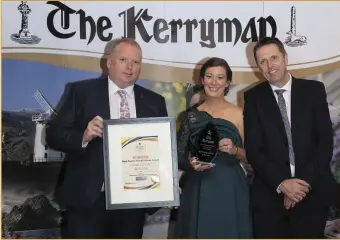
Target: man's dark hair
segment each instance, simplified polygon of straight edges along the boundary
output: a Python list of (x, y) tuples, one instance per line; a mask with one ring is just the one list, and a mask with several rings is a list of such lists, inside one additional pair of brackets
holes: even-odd
[(270, 44), (274, 44), (278, 47), (280, 52), (285, 55), (286, 53), (286, 51), (283, 44), (278, 38), (270, 37), (265, 37), (261, 39), (256, 43), (256, 44), (253, 50), (254, 57), (257, 63), (257, 59), (256, 54), (258, 50), (258, 49), (262, 47)]

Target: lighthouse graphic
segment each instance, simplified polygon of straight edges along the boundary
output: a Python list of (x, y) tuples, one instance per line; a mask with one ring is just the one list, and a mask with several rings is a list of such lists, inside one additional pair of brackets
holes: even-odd
[(305, 36), (301, 36), (297, 35), (296, 29), (297, 27), (296, 13), (296, 9), (293, 5), (291, 8), (291, 15), (290, 30), (286, 33), (287, 35), (286, 39), (284, 42), (287, 46), (294, 47), (302, 46), (307, 44), (307, 37)]
[(58, 114), (54, 110), (40, 91), (37, 89), (33, 96), (39, 104), (43, 111), (39, 114), (32, 116), (32, 121), (36, 123), (36, 130), (34, 144), (33, 162), (58, 162), (63, 161), (65, 154), (62, 152), (56, 151), (48, 147), (45, 140), (46, 132), (46, 123), (54, 114)]

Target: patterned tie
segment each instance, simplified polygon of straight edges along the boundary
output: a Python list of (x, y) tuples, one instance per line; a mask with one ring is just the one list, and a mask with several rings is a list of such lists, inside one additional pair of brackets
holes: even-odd
[(286, 104), (285, 100), (283, 96), (283, 92), (287, 91), (283, 89), (279, 89), (281, 90), (275, 90), (276, 93), (278, 97), (278, 104), (281, 114), (283, 120), (286, 133), (288, 141), (289, 147), (289, 156), (290, 164), (294, 166), (295, 166), (295, 158), (294, 151), (293, 147), (292, 140), (291, 128), (289, 122), (286, 108)]
[(130, 118), (130, 111), (127, 99), (127, 94), (125, 90), (118, 90), (117, 92), (120, 96), (121, 97), (120, 108), (120, 118)]

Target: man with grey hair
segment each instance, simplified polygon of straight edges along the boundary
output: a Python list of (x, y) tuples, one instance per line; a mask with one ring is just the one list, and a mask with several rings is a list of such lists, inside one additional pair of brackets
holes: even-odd
[(103, 119), (158, 117), (164, 117), (168, 116), (164, 97), (140, 86), (135, 84), (140, 74), (142, 62), (142, 49), (135, 40), (126, 38), (114, 41), (112, 45), (112, 51), (107, 60), (108, 77), (77, 82), (71, 84), (70, 91), (59, 111), (57, 116), (50, 121), (46, 133), (46, 141), (50, 147), (66, 153), (66, 163), (65, 172), (62, 184), (57, 190), (59, 202), (66, 207), (65, 221), (63, 232), (63, 238), (142, 238), (146, 209), (106, 210), (105, 206), (103, 145), (102, 135), (103, 131)]

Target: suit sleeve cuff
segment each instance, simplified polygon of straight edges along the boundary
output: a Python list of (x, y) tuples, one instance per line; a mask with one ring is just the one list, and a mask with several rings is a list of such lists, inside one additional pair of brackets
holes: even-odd
[(276, 190), (279, 195), (281, 192), (280, 188), (283, 182), (283, 180), (279, 185)]
[(82, 144), (82, 148), (86, 148), (88, 144), (88, 142), (85, 142), (83, 139)]

